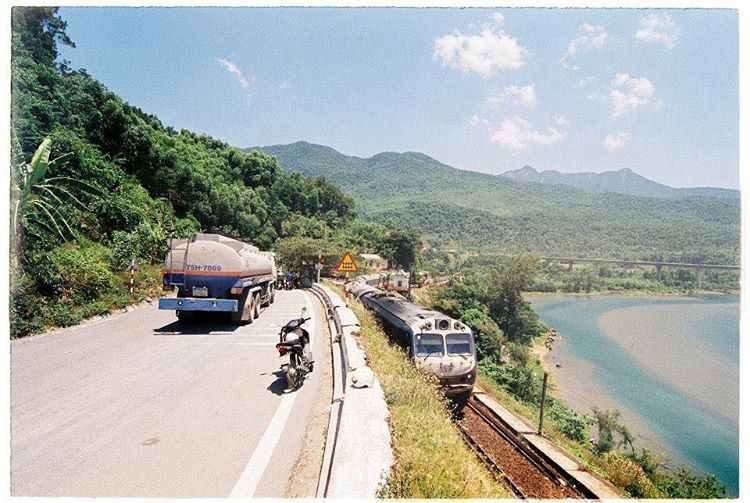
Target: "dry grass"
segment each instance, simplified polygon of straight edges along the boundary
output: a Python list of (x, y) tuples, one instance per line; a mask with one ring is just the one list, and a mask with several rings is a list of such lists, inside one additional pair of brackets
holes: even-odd
[(361, 338), (369, 363), (378, 376), (390, 411), (390, 424), (396, 462), (387, 484), (379, 496), (387, 498), (513, 498), (513, 494), (507, 487), (496, 480), (464, 442), (459, 431), (450, 418), (445, 400), (437, 388), (435, 380), (418, 372), (402, 349), (390, 343), (374, 317), (358, 302), (349, 302), (361, 323)]

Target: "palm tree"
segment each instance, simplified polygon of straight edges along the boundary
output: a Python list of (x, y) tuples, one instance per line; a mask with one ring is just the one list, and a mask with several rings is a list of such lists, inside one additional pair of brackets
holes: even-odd
[[(36, 150), (29, 163), (14, 162), (11, 171), (11, 254), (21, 263), (26, 263), (25, 248), (26, 234), (32, 222), (45, 229), (52, 235), (58, 235), (64, 240), (73, 235), (72, 227), (63, 213), (63, 208), (66, 202), (71, 202), (83, 208), (86, 206), (65, 186), (66, 183), (93, 188), (88, 184), (67, 176), (46, 177), (51, 170), (72, 156), (71, 152), (50, 160), (51, 142), (50, 138), (45, 138)], [(17, 157), (20, 153), (20, 147), (16, 141)]]

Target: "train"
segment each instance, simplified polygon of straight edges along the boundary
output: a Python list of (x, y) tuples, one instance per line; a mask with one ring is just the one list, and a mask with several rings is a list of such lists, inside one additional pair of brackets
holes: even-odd
[(366, 280), (349, 283), (348, 288), (349, 292), (380, 317), (386, 330), (395, 341), (405, 348), (417, 369), (436, 376), (446, 396), (460, 406), (464, 405), (471, 397), (476, 379), (477, 363), (475, 339), (471, 329), (463, 323), (437, 311), (427, 309), (411, 302), (399, 294), (383, 291), (371, 285)]
[(274, 302), (277, 271), (274, 254), (263, 252), (251, 244), (220, 233), (197, 233), (186, 239), (171, 239), (164, 264), (163, 285), (165, 290), (177, 290), (177, 297), (160, 297), (158, 307), (163, 310), (174, 310), (181, 321), (191, 321), (199, 312), (219, 312), (228, 313), (231, 320), (240, 323), (250, 323), (259, 316), (261, 308)]

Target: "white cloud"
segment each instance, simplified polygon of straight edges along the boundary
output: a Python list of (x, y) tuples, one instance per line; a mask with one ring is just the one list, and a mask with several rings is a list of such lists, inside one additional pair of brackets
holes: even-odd
[(566, 116), (555, 116), (554, 120), (556, 124), (561, 126), (569, 124), (570, 121), (568, 120)]
[(278, 86), (279, 89), (287, 89), (291, 87), (290, 81), (284, 80), (280, 82)]
[(594, 78), (590, 76), (586, 77), (578, 80), (575, 86), (576, 87), (580, 88), (582, 87), (586, 87)]
[(499, 25), (500, 25), (504, 22), (504, 18), (503, 14), (499, 12), (495, 12), (494, 14), (493, 12), (493, 20)]
[(630, 135), (625, 132), (617, 132), (608, 134), (603, 140), (604, 147), (611, 150), (616, 149), (622, 148), (629, 144), (630, 140)]
[(636, 39), (646, 42), (657, 42), (662, 43), (670, 49), (676, 46), (681, 33), (669, 15), (665, 14), (650, 14), (641, 19), (639, 28), (635, 35)]
[(546, 133), (541, 133), (535, 130), (530, 122), (520, 117), (516, 116), (505, 120), (500, 124), (500, 128), (493, 133), (491, 137), (491, 142), (502, 145), (508, 146), (514, 150), (519, 151), (524, 149), (530, 144), (549, 145), (560, 141), (566, 136), (554, 127), (548, 127)]
[(435, 39), (433, 59), (440, 60), (443, 66), (480, 74), (484, 78), (491, 77), (501, 70), (511, 70), (521, 68), (530, 56), (529, 51), (518, 44), (517, 38), (512, 37), (499, 28), (499, 24), (504, 18), (496, 13), (493, 17), (497, 25), (485, 24), (479, 30), (471, 27), (468, 33), (463, 33), (456, 29), (451, 33)]
[(580, 66), (568, 62), (576, 54), (588, 52), (594, 48), (601, 47), (607, 37), (607, 33), (603, 26), (595, 26), (585, 23), (580, 26), (578, 35), (575, 39), (571, 40), (565, 53), (559, 61), (564, 68), (571, 70), (579, 70)]
[(609, 94), (609, 99), (613, 107), (612, 117), (615, 118), (635, 109), (648, 104), (653, 96), (655, 88), (651, 82), (646, 78), (632, 78), (627, 74), (617, 74), (611, 83), (612, 87)]
[(533, 108), (537, 106), (535, 88), (534, 83), (522, 86), (511, 85), (504, 87), (502, 91), (493, 91), (492, 95), (487, 100), (490, 105), (494, 108), (501, 108), (503, 104), (508, 103), (518, 107)]
[(250, 84), (254, 79), (249, 80), (245, 78), (241, 70), (235, 63), (230, 60), (224, 59), (222, 58), (217, 60), (219, 64), (232, 74), (242, 87), (246, 89), (249, 88)]
[(480, 122), (480, 118), (475, 114), (476, 115), (472, 115), (468, 121), (468, 124), (472, 127), (476, 127)]

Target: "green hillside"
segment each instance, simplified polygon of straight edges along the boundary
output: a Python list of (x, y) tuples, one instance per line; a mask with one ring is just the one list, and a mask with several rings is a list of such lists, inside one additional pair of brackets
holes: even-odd
[(503, 177), (455, 169), (420, 153), (382, 153), (366, 159), (343, 155), (328, 147), (299, 142), (292, 144), (258, 148), (266, 153), (276, 156), (284, 169), (310, 176), (323, 176), (352, 196), (366, 217), (382, 222), (392, 219), (426, 234), (436, 246), (487, 252), (539, 252), (545, 254), (614, 258), (651, 259), (737, 263), (739, 259), (740, 207), (738, 200), (701, 197), (662, 199), (610, 193), (592, 193), (571, 187), (514, 181)]

